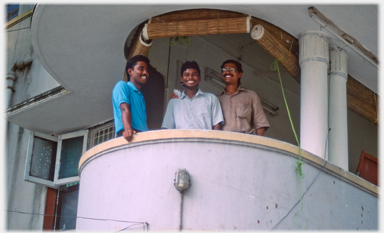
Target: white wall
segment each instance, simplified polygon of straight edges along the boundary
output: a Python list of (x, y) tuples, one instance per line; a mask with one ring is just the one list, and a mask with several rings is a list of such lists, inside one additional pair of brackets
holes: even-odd
[[(370, 183), (347, 173), (339, 172), (338, 168), (309, 153), (302, 154), (304, 164), (302, 170), (305, 176), (300, 187), (298, 177), (295, 171), (297, 159), (297, 147), (275, 140), (231, 132), (204, 130), (162, 130), (140, 133), (132, 143), (126, 144), (121, 137), (100, 145), (85, 155), (80, 173), (81, 181), (79, 193), (78, 215), (92, 219), (81, 218), (77, 219), (77, 230), (84, 231), (88, 230), (119, 231), (129, 227), (137, 231), (143, 229), (143, 225), (137, 222), (148, 222), (150, 231), (164, 231), (177, 230), (180, 223), (180, 213), (182, 213), (182, 229), (196, 231), (294, 230), (299, 229), (319, 230), (357, 230), (378, 229), (378, 196), (370, 187)], [(184, 167), (190, 174), (191, 186), (184, 194), (182, 209), (180, 195), (173, 185), (176, 171)], [(300, 211), (300, 190), (305, 195), (302, 200), (303, 212)]]
[[(30, 131), (8, 122), (5, 127), (6, 135), (5, 140), (6, 146), (5, 150), (6, 154), (5, 163), (6, 187), (5, 192), (6, 230), (42, 230), (44, 209), (45, 207), (46, 187), (32, 183), (24, 181), (24, 175), (28, 142)], [(18, 77), (14, 85), (15, 91), (12, 97), (12, 106), (58, 86), (58, 84), (41, 65), (34, 55), (31, 44), (30, 31), (30, 18), (28, 18), (5, 31), (6, 42), (6, 64), (5, 66), (7, 73), (17, 60), (25, 60), (32, 59), (32, 65), (23, 72), (17, 72)], [(20, 6), (19, 15), (26, 11), (32, 9), (33, 5)]]

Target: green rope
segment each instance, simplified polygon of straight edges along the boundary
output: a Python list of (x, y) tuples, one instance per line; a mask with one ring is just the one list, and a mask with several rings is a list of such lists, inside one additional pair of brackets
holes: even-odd
[[(299, 211), (295, 213), (293, 218), (296, 225), (300, 227), (301, 229), (301, 225), (296, 223), (295, 219), (297, 214), (301, 212), (303, 213), (302, 191), (302, 184), (301, 180), (304, 178), (304, 174), (302, 170), (302, 167), (303, 163), (301, 160), (301, 150), (299, 141), (295, 130), (291, 116), (286, 98), (282, 81), (279, 69), (279, 64), (278, 64), (281, 59), (276, 59), (271, 65), (271, 70), (273, 71), (277, 70), (281, 86), (283, 96), (288, 115), (293, 132), (299, 149), (299, 159), (298, 159), (296, 171), (299, 179), (298, 182), (299, 182), (300, 200), (301, 207)], [(305, 224), (305, 228), (307, 228), (306, 224), (304, 220), (304, 214), (302, 214), (302, 220)]]

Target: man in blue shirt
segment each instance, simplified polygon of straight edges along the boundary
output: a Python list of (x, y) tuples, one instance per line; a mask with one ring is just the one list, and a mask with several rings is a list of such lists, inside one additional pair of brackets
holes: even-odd
[(119, 81), (113, 89), (112, 98), (114, 114), (115, 130), (117, 136), (123, 136), (128, 142), (132, 141), (133, 134), (142, 131), (148, 131), (147, 123), (146, 106), (144, 98), (140, 90), (142, 86), (146, 84), (149, 76), (148, 67), (149, 63), (149, 59), (142, 55), (136, 55), (130, 59), (126, 66), (126, 71), (129, 82)]
[(170, 99), (161, 127), (168, 129), (210, 129), (221, 130), (221, 124), (224, 120), (219, 100), (216, 96), (210, 93), (202, 92), (198, 87), (199, 82), (201, 81), (200, 70), (198, 64), (194, 61), (191, 62), (187, 61), (182, 65), (181, 72), (181, 81), (185, 89), (178, 99)]

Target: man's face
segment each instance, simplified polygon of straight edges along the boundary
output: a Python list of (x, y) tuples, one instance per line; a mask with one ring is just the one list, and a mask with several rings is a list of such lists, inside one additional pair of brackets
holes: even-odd
[(201, 79), (200, 75), (199, 75), (197, 70), (192, 68), (191, 68), (184, 70), (182, 77), (181, 76), (181, 81), (184, 85), (185, 87), (189, 88), (193, 88), (197, 87)]
[(138, 85), (144, 85), (147, 81), (149, 76), (148, 67), (145, 61), (138, 61), (134, 67), (132, 68), (134, 69), (128, 68), (128, 73), (130, 76), (130, 82), (131, 82)]
[(223, 67), (222, 71), (222, 75), (223, 79), (226, 84), (238, 84), (238, 80), (241, 78), (242, 74), (243, 73), (239, 73), (237, 69), (235, 64), (231, 63), (226, 63)]

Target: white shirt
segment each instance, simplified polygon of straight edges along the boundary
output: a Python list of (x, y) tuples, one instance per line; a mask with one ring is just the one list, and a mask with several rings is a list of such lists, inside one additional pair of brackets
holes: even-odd
[(174, 129), (212, 129), (213, 126), (225, 121), (222, 112), (220, 103), (217, 97), (210, 93), (203, 92), (199, 89), (195, 96), (191, 99), (185, 95), (185, 91), (183, 91), (179, 99), (173, 99), (169, 100), (169, 101), (161, 128)]

